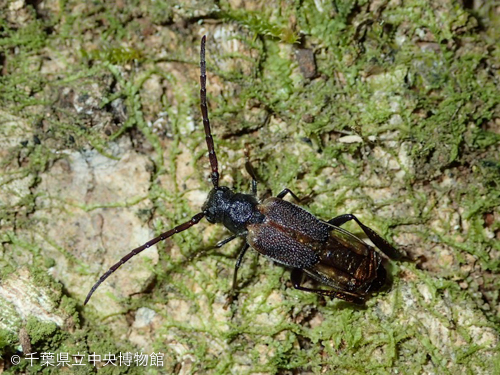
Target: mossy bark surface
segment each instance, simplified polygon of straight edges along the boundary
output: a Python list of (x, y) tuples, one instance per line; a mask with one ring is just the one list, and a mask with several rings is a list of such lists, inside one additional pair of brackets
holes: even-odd
[[(474, 374), (500, 373), (500, 10), (483, 1), (0, 1), (0, 373), (58, 373), (47, 361), (26, 359), (30, 352), (74, 373), (94, 373), (88, 355), (100, 355), (99, 373), (180, 373), (180, 374)], [(202, 223), (136, 256), (106, 280), (85, 307), (83, 299), (98, 277), (133, 248), (187, 220), (199, 211), (212, 184), (199, 106), (199, 43), (202, 35), (207, 35), (208, 106), (223, 185), (250, 192), (250, 178), (244, 168), (247, 153), (262, 183), (258, 194), (277, 193), (286, 187), (306, 199), (307, 210), (325, 220), (352, 212), (414, 260), (386, 265), (393, 278), (391, 288), (370, 298), (363, 308), (292, 289), (289, 271), (249, 250), (239, 274), (238, 297), (227, 310), (225, 306), (241, 241), (206, 251), (229, 234), (222, 227)], [(103, 364), (120, 353), (147, 354), (149, 363)], [(82, 357), (84, 366), (63, 364), (66, 352), (73, 364)], [(358, 236), (365, 238), (358, 226), (344, 226)]]

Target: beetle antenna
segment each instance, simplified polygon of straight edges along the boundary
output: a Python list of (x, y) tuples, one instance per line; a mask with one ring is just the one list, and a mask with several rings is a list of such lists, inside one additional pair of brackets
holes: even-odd
[(179, 233), (188, 229), (196, 224), (203, 218), (205, 214), (201, 212), (192, 217), (189, 221), (177, 226), (170, 230), (161, 234), (157, 237), (149, 241), (143, 245), (133, 250), (123, 257), (120, 261), (115, 264), (104, 274), (98, 280), (91, 289), (87, 296), (85, 300), (84, 305), (86, 305), (92, 295), (99, 286), (105, 280), (122, 265), (128, 261), (129, 259), (138, 254), (144, 250), (154, 245), (159, 242), (164, 240), (172, 236), (177, 233)]
[(204, 35), (201, 40), (200, 59), (200, 104), (202, 115), (204, 128), (206, 136), (206, 140), (212, 172), (211, 175), (211, 180), (214, 188), (218, 188), (219, 178), (218, 163), (214, 147), (214, 143), (213, 138), (211, 132), (210, 124), (208, 116), (208, 111), (206, 95), (206, 71), (205, 50), (206, 36)]

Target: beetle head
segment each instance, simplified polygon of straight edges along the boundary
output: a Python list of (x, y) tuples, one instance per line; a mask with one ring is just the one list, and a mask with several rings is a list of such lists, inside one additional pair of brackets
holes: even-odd
[(202, 208), (204, 214), (207, 220), (211, 223), (223, 223), (224, 215), (228, 210), (231, 204), (231, 200), (235, 193), (229, 188), (224, 186), (220, 186), (211, 190), (209, 194), (207, 199)]

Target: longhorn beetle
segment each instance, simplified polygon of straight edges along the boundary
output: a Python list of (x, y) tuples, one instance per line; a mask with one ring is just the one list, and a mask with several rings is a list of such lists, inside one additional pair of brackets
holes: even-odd
[[(382, 259), (377, 251), (354, 235), (339, 227), (350, 220), (354, 220), (379, 250), (389, 258), (400, 259), (402, 254), (373, 230), (365, 225), (353, 214), (344, 214), (324, 222), (302, 208), (283, 199), (288, 193), (298, 202), (297, 196), (289, 189), (285, 189), (276, 196), (261, 201), (257, 200), (257, 177), (248, 160), (245, 166), (252, 179), (252, 190), (250, 194), (238, 193), (225, 186), (219, 186), (218, 163), (209, 121), (206, 94), (206, 73), (205, 50), (206, 36), (201, 38), (200, 65), (200, 104), (211, 170), (211, 181), (214, 187), (209, 193), (200, 213), (195, 215), (188, 221), (162, 234), (130, 252), (103, 274), (91, 289), (83, 303), (86, 304), (98, 286), (122, 265), (135, 255), (159, 242), (188, 229), (195, 225), (204, 217), (211, 223), (222, 223), (233, 235), (215, 244), (218, 248), (239, 237), (244, 238), (245, 242), (237, 258), (233, 276), (232, 295), (236, 289), (238, 269), (247, 250), (250, 246), (261, 254), (282, 265), (291, 268), (291, 282), (296, 289), (342, 299), (349, 302), (362, 303), (370, 293), (378, 290), (384, 285), (386, 278), (386, 271), (381, 263)], [(315, 289), (302, 286), (303, 273), (322, 284), (326, 284), (330, 289)]]

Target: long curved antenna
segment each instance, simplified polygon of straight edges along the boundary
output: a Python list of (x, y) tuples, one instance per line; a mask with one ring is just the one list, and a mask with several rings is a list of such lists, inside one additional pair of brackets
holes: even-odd
[(208, 112), (206, 96), (206, 71), (205, 50), (206, 36), (204, 35), (201, 40), (200, 61), (200, 104), (206, 138), (207, 147), (209, 152), (209, 158), (212, 170), (211, 177), (212, 184), (214, 185), (214, 189), (218, 187), (219, 180), (218, 163), (214, 147), (214, 143), (213, 138), (211, 132), (210, 124), (208, 116)]
[(128, 261), (129, 259), (155, 244), (168, 238), (177, 233), (179, 233), (188, 229), (199, 222), (203, 218), (205, 214), (201, 212), (192, 217), (190, 221), (184, 223), (168, 231), (163, 233), (157, 237), (149, 241), (143, 245), (133, 250), (122, 258), (120, 261), (115, 264), (104, 274), (98, 280), (91, 289), (87, 296), (85, 300), (84, 305), (86, 305), (92, 295), (99, 286), (105, 280), (122, 265)]

